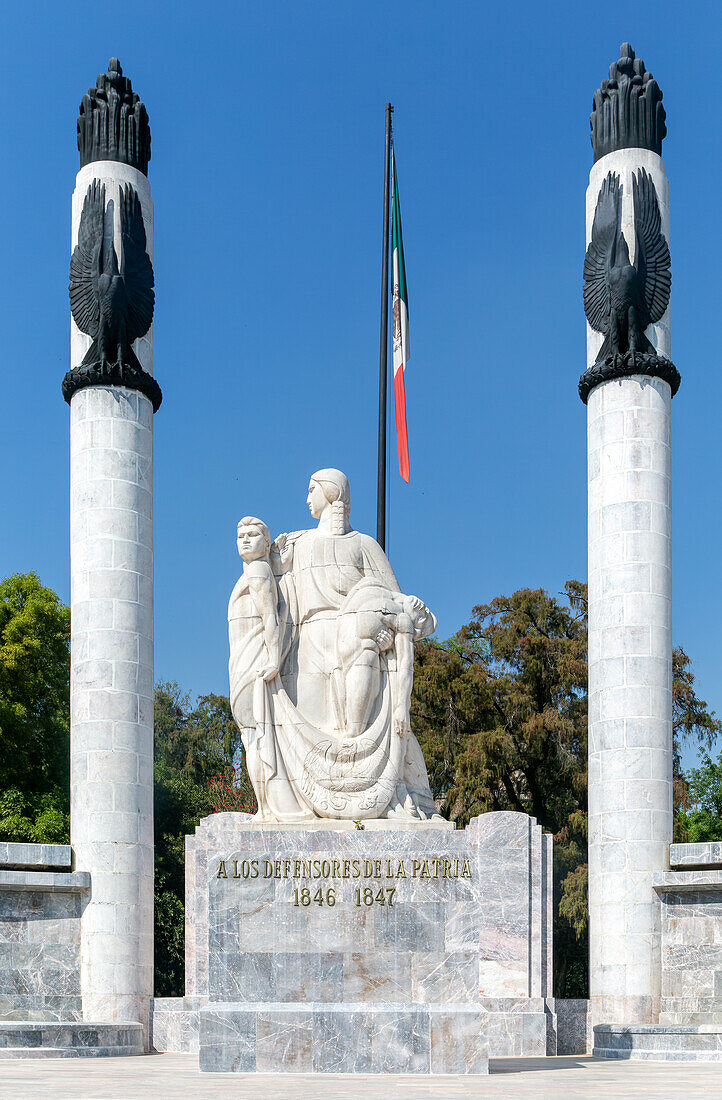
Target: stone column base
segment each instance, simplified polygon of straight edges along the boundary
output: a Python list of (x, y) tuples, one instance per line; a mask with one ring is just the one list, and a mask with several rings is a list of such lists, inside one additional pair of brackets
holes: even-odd
[(703, 1026), (685, 1026), (667, 1025), (631, 1027), (614, 1027), (599, 1025), (594, 1028), (594, 1042), (593, 1055), (598, 1058), (621, 1060), (644, 1061), (722, 1062), (722, 1029), (719, 1025)]
[(144, 1054), (144, 1048), (142, 1024), (133, 1022), (103, 1023), (63, 1021), (55, 1022), (0, 1021), (0, 1059), (38, 1057), (101, 1057)]

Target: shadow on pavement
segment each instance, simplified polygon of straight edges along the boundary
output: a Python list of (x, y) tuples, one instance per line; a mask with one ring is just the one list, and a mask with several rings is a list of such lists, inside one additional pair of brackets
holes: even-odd
[(503, 1074), (580, 1068), (595, 1063), (591, 1055), (579, 1055), (575, 1056), (562, 1056), (515, 1058), (489, 1058), (489, 1074)]

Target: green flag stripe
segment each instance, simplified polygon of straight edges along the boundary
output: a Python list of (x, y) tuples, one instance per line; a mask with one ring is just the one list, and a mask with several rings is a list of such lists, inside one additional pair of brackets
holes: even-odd
[(392, 238), (392, 252), (398, 248), (399, 292), (399, 298), (406, 303), (408, 313), (408, 297), (406, 281), (401, 219), (395, 156), (395, 152), (392, 148), (393, 180)]

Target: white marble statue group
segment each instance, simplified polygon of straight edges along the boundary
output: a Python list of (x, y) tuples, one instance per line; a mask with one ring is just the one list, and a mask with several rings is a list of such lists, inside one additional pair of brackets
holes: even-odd
[(413, 678), (414, 642), (433, 633), (437, 621), (421, 599), (401, 593), (390, 563), (375, 539), (351, 529), (349, 480), (337, 469), (323, 469), (310, 478), (307, 502), (317, 528), (279, 535), (272, 543), (268, 527), (258, 518), (247, 516), (238, 523), (237, 544), (244, 568), (229, 601), (230, 696), (233, 715), (242, 732), (248, 770), (258, 802), (258, 819), (270, 822), (303, 822), (321, 818), (356, 820), (383, 818), (426, 820), (436, 815), (421, 749), (410, 727), (409, 711)]

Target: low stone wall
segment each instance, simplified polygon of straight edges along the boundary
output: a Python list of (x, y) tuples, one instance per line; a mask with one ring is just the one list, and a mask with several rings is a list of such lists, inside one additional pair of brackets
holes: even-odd
[(142, 1055), (144, 1051), (142, 1024), (133, 1022), (99, 1023), (70, 1021), (58, 1022), (43, 1021), (39, 1022), (0, 1021), (0, 1060), (11, 1058), (64, 1058)]
[(656, 873), (652, 884), (659, 898), (661, 923), (661, 1010), (659, 1024), (650, 1026), (595, 1026), (593, 1054), (597, 1057), (616, 1060), (722, 1062), (722, 844), (670, 845), (670, 870)]
[(2, 843), (0, 847), (0, 1021), (76, 1021), (82, 1017), (80, 982), (80, 916), (90, 891), (90, 875), (71, 871), (71, 852), (69, 846)]
[(662, 937), (662, 1010), (660, 1020), (663, 1025), (712, 1026), (722, 1027), (722, 843), (702, 843), (670, 846), (670, 863), (673, 869), (655, 876), (655, 889), (660, 897)]
[(637, 1027), (615, 1027), (607, 1025), (596, 1025), (594, 1029), (594, 1044), (593, 1053), (595, 1057), (616, 1060), (646, 1061), (705, 1062), (722, 1062), (722, 1030), (707, 1026), (686, 1026), (676, 1025)]

